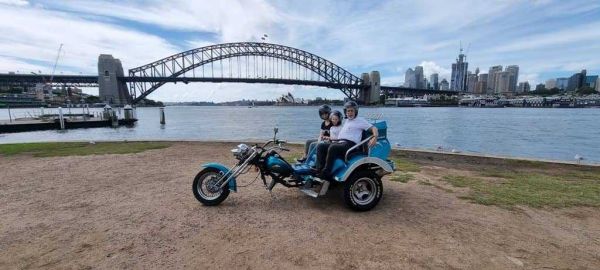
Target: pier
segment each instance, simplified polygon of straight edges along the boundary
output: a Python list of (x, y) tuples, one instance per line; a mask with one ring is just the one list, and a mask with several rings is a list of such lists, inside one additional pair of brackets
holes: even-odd
[[(45, 120), (35, 119), (29, 119), (27, 120), (18, 120), (11, 122), (6, 121), (0, 122), (0, 133), (6, 133), (23, 132), (45, 130), (61, 130), (60, 119)], [(64, 129), (88, 128), (105, 127), (110, 127), (114, 125), (110, 119), (104, 119), (100, 117), (92, 117), (84, 119), (80, 118), (74, 119), (64, 118)], [(133, 126), (138, 120), (134, 118), (132, 119), (117, 119), (118, 126)]]

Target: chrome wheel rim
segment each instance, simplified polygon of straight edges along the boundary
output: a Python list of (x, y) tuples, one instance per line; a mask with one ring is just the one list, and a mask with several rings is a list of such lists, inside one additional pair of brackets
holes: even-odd
[(213, 200), (219, 197), (223, 191), (223, 189), (216, 185), (218, 181), (222, 176), (222, 174), (215, 172), (208, 172), (201, 176), (201, 178), (198, 182), (196, 188), (199, 195), (204, 199), (209, 200)]
[(374, 180), (370, 178), (365, 177), (357, 180), (352, 187), (351, 192), (353, 198), (356, 203), (361, 205), (365, 205), (371, 203), (375, 199), (377, 192), (377, 188), (376, 184)]

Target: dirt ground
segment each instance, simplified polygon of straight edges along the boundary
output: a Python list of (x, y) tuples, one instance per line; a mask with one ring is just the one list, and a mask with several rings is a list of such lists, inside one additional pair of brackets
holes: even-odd
[[(514, 210), (473, 204), (439, 188), (414, 181), (405, 184), (384, 179), (384, 194), (381, 203), (371, 212), (358, 213), (347, 209), (337, 193), (330, 193), (326, 198), (312, 199), (295, 190), (277, 186), (271, 194), (265, 190), (259, 180), (251, 186), (240, 189), (218, 207), (204, 207), (194, 198), (191, 188), (193, 178), (204, 162), (219, 161), (231, 165), (234, 160), (229, 151), (233, 143), (175, 143), (169, 148), (133, 154), (37, 158), (26, 155), (0, 157), (0, 269), (50, 268), (55, 269), (182, 269), (304, 269), (308, 268), (333, 269), (600, 269), (600, 208), (534, 209), (523, 207)], [(415, 177), (433, 181), (449, 168), (427, 164)], [(238, 185), (251, 182), (256, 174), (250, 173), (238, 180)]]

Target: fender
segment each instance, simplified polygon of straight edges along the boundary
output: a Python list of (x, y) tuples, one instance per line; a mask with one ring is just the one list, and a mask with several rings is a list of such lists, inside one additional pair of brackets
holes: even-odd
[(344, 170), (335, 175), (334, 179), (340, 182), (346, 181), (349, 176), (360, 166), (366, 164), (372, 164), (381, 168), (377, 173), (381, 176), (394, 172), (394, 168), (387, 162), (379, 158), (371, 157), (365, 157), (357, 160), (351, 163), (346, 170)]
[[(206, 168), (213, 168), (218, 170), (226, 174), (231, 170), (224, 165), (219, 163), (207, 163), (202, 165), (201, 166), (201, 167)], [(228, 182), (228, 186), (229, 190), (236, 192), (237, 192), (237, 185), (235, 177), (234, 177)]]

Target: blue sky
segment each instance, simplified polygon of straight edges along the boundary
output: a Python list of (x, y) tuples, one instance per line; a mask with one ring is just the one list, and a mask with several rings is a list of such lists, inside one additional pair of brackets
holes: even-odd
[[(449, 77), (451, 64), (456, 58), (461, 42), (468, 51), (469, 69), (477, 67), (485, 74), (491, 65), (520, 65), (519, 81), (528, 81), (533, 84), (557, 77), (566, 77), (585, 68), (592, 74), (600, 74), (600, 1), (557, 1), (549, 0), (527, 1), (509, 0), (493, 1), (284, 1), (243, 0), (205, 1), (94, 1), (90, 0), (66, 1), (0, 0), (0, 37), (0, 72), (17, 71), (24, 73), (35, 71), (50, 72), (59, 44), (64, 43), (57, 73), (95, 74), (98, 54), (108, 53), (122, 60), (125, 69), (136, 67), (181, 51), (216, 43), (243, 41), (256, 41), (267, 32), (270, 42), (291, 46), (315, 53), (357, 74), (379, 69), (384, 84), (397, 85), (404, 81), (404, 70), (422, 64), (426, 75), (437, 71), (444, 79)], [(342, 96), (338, 90), (292, 86), (228, 84), (165, 85), (149, 97), (165, 101), (220, 101), (246, 98), (271, 99), (288, 92), (311, 99), (317, 96), (337, 98)]]

